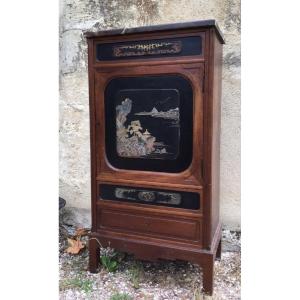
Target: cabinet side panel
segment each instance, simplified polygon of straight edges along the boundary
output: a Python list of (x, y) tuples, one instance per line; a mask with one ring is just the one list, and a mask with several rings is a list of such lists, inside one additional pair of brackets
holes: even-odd
[(95, 113), (95, 99), (94, 90), (95, 86), (94, 75), (93, 63), (94, 55), (93, 39), (88, 39), (88, 66), (89, 88), (89, 101), (90, 123), (90, 155), (91, 177), (91, 200), (92, 222), (92, 231), (96, 231), (96, 200), (97, 196), (96, 177), (96, 160), (95, 137), (96, 126)]
[(214, 30), (212, 35), (213, 45), (213, 71), (212, 106), (213, 106), (212, 113), (212, 135), (211, 178), (211, 237), (212, 239), (219, 223), (219, 219), (220, 195), (219, 191), (220, 189), (220, 139), (221, 105), (222, 77), (222, 46)]

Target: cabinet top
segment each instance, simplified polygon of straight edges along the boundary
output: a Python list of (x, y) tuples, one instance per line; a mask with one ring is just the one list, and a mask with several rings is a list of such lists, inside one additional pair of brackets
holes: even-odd
[(127, 34), (154, 32), (170, 30), (191, 29), (198, 28), (211, 27), (215, 28), (218, 35), (222, 44), (225, 44), (224, 38), (222, 33), (216, 21), (212, 19), (210, 20), (201, 20), (185, 22), (177, 23), (162, 24), (158, 25), (145, 26), (129, 28), (124, 27), (124, 28), (97, 31), (95, 32), (89, 31), (84, 34), (87, 38), (99, 37), (108, 36), (115, 36)]

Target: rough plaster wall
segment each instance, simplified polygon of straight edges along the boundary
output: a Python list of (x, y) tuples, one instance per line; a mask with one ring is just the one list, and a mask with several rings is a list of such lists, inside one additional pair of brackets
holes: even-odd
[(111, 0), (61, 0), (60, 17), (60, 154), (60, 196), (66, 199), (69, 207), (86, 208), (85, 212), (89, 214), (90, 202), (90, 189), (89, 140), (88, 93), (87, 62), (87, 47), (82, 31), (147, 25), (203, 19), (216, 19), (225, 37), (223, 78), (221, 152), (221, 215), (224, 225), (229, 229), (240, 229), (240, 1), (228, 0)]

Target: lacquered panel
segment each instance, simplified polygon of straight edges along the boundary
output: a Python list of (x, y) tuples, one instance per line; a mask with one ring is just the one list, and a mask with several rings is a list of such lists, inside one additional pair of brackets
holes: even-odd
[(161, 39), (134, 41), (121, 42), (109, 43), (98, 43), (96, 46), (96, 59), (100, 61), (116, 60), (129, 59), (145, 58), (160, 57), (168, 57), (202, 55), (202, 37), (198, 36), (191, 36), (189, 37), (184, 37)]
[(105, 90), (106, 154), (109, 161), (114, 167), (124, 169), (169, 172), (179, 172), (185, 170), (191, 162), (192, 158), (193, 112), (193, 92), (190, 83), (183, 77), (176, 75), (165, 75), (161, 76), (121, 77), (110, 80)]
[(140, 188), (136, 187), (111, 185), (105, 184), (101, 184), (99, 187), (99, 200), (113, 200), (121, 202), (139, 203), (153, 205), (165, 206), (181, 208), (189, 209), (193, 209), (195, 210), (200, 208), (200, 194), (193, 192), (177, 191), (157, 189), (147, 188)]

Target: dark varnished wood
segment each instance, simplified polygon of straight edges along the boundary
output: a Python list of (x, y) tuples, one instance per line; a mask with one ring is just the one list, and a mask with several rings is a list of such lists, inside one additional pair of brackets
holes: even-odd
[(201, 90), (203, 74), (203, 68), (202, 64), (194, 65), (183, 64), (185, 65), (166, 65), (163, 69), (159, 66), (138, 66), (127, 68), (112, 68), (106, 69), (102, 72), (97, 68), (95, 74), (96, 84), (96, 92), (95, 97), (100, 100), (96, 102), (96, 109), (98, 113), (96, 116), (97, 120), (97, 124), (104, 124), (105, 120), (104, 107), (104, 96), (103, 91), (110, 80), (114, 78), (130, 76), (164, 74), (180, 74), (192, 83), (194, 90), (194, 127), (193, 136), (194, 140), (193, 151), (194, 153), (192, 163), (188, 169), (180, 173), (172, 173), (174, 174), (159, 172), (138, 171), (130, 170), (123, 170), (114, 168), (108, 161), (105, 154), (105, 127), (100, 125), (97, 153), (97, 180), (102, 181), (111, 179), (116, 177), (121, 180), (132, 180), (137, 184), (141, 180), (146, 180), (150, 182), (174, 184), (184, 184), (188, 185), (201, 186), (202, 180), (199, 170), (199, 166), (201, 163), (203, 143), (202, 136), (197, 133), (202, 131), (202, 95)]
[[(90, 108), (92, 212), (92, 231), (90, 241), (90, 272), (96, 272), (99, 262), (99, 247), (109, 245), (118, 250), (134, 254), (136, 258), (148, 260), (167, 259), (181, 259), (197, 263), (203, 268), (203, 287), (205, 292), (212, 295), (213, 287), (213, 267), (215, 258), (219, 258), (221, 254), (221, 226), (219, 218), (219, 156), (221, 77), (222, 67), (222, 44), (224, 40), (214, 20), (146, 27), (133, 29), (106, 31), (85, 34), (88, 38)], [(133, 77), (160, 74), (179, 74), (189, 81), (193, 89), (193, 154), (191, 165), (182, 172), (175, 173), (129, 170), (115, 168), (109, 162), (105, 153), (105, 131), (104, 90), (111, 79), (121, 77)], [(201, 55), (176, 57), (144, 57), (119, 61), (96, 61), (95, 56), (95, 45), (99, 43), (154, 39), (190, 36), (201, 36), (203, 40), (203, 50)], [(98, 201), (100, 184), (147, 188), (152, 188), (200, 193), (200, 209), (193, 210), (136, 203), (117, 202), (112, 199)]]

